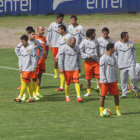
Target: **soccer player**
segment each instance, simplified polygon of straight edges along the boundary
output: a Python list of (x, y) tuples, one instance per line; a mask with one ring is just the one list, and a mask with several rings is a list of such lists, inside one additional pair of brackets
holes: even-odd
[(81, 25), (77, 23), (77, 16), (76, 15), (72, 15), (70, 19), (71, 26), (70, 24), (68, 28), (68, 33), (73, 37), (75, 37), (76, 41), (76, 45), (78, 45), (78, 47), (81, 43), (84, 38), (85, 40), (85, 34), (83, 26), (81, 26)]
[(91, 95), (91, 80), (93, 76), (98, 79), (100, 78), (99, 73), (99, 57), (100, 59), (99, 45), (98, 41), (95, 39), (96, 33), (95, 34), (95, 29), (88, 29), (86, 33), (86, 36), (87, 38), (83, 40), (81, 44), (80, 45), (80, 50), (82, 58), (86, 59), (85, 60), (84, 65), (85, 69), (85, 73), (87, 82), (87, 93), (83, 96), (87, 96)]
[(121, 35), (121, 40), (115, 43), (115, 54), (117, 58), (117, 60), (118, 66), (120, 70), (121, 86), (122, 90), (122, 94), (121, 99), (127, 98), (128, 86), (128, 73), (130, 78), (130, 79), (132, 82), (133, 89), (132, 90), (134, 91), (135, 95), (135, 97), (139, 98), (139, 94), (138, 93), (139, 89), (137, 85), (136, 75), (135, 68), (136, 62), (136, 58), (135, 49), (133, 44), (130, 40), (129, 42), (129, 36), (128, 32), (122, 32)]
[[(33, 29), (33, 27), (31, 26), (27, 26), (26, 29), (26, 34), (28, 34), (28, 31)], [(22, 81), (22, 72), (20, 75), (21, 83)], [(21, 85), (16, 89), (19, 90), (21, 89)], [(19, 47), (20, 47), (21, 43), (20, 43), (16, 46)], [(18, 52), (17, 55), (18, 57)]]
[[(43, 55), (38, 62), (38, 66), (39, 70), (37, 82), (36, 94), (38, 97), (42, 97), (42, 96), (39, 92), (41, 82), (42, 74), (45, 73), (46, 66), (45, 65), (45, 61), (48, 55), (49, 47), (48, 48), (46, 37), (44, 36), (45, 28), (43, 26), (39, 26), (37, 29), (37, 34), (35, 35), (35, 39), (40, 42), (40, 43), (44, 48), (44, 54)], [(37, 57), (39, 54), (40, 50), (37, 50)]]
[(58, 45), (57, 47), (58, 43), (58, 40), (60, 36), (58, 30), (59, 25), (66, 25), (63, 23), (64, 15), (62, 14), (58, 14), (56, 20), (56, 22), (51, 23), (48, 29), (47, 40), (50, 47), (51, 45), (52, 49), (53, 56), (54, 62), (54, 78), (57, 78), (58, 76), (58, 71), (57, 66), (58, 68), (57, 64), (58, 66), (58, 62), (55, 61), (57, 53), (58, 53)]
[[(58, 31), (60, 35), (59, 39), (58, 40), (58, 46), (57, 44), (58, 48), (58, 53), (56, 57), (56, 61), (57, 63), (59, 58), (59, 54), (61, 51), (61, 47), (62, 49), (64, 45), (65, 46), (68, 42), (70, 40), (70, 36), (67, 32), (66, 30), (66, 26), (64, 25), (59, 25), (58, 30)], [(61, 70), (60, 73), (60, 87), (54, 91), (64, 91), (64, 82), (65, 78), (64, 77), (64, 73), (61, 73)]]
[(113, 54), (115, 49), (114, 50), (114, 45), (113, 43), (109, 43), (106, 47), (107, 53), (106, 51), (100, 59), (100, 79), (101, 89), (100, 106), (100, 116), (103, 116), (104, 104), (105, 98), (107, 94), (108, 91), (110, 94), (114, 96), (116, 112), (117, 116), (121, 116), (121, 114), (119, 110), (119, 92), (117, 84), (117, 71), (116, 60), (115, 56), (111, 55)]
[(28, 39), (27, 35), (24, 35), (20, 37), (21, 43), (21, 47), (19, 51), (20, 55), (18, 56), (19, 60), (19, 67), (20, 71), (22, 74), (22, 85), (21, 89), (20, 94), (17, 98), (13, 99), (15, 100), (13, 101), (20, 102), (22, 101), (22, 97), (23, 95), (26, 91), (26, 89), (28, 89), (29, 95), (29, 99), (25, 101), (28, 103), (30, 102), (34, 102), (33, 94), (31, 85), (30, 81), (31, 83), (32, 74), (35, 70), (37, 66), (36, 56), (36, 52), (33, 45), (29, 45), (28, 43)]
[[(106, 48), (107, 44), (111, 43), (115, 44), (115, 42), (109, 35), (109, 29), (106, 27), (105, 26), (102, 30), (102, 36), (97, 39), (99, 43), (99, 48), (101, 56), (106, 52)], [(99, 82), (97, 78), (97, 88), (94, 89), (95, 91), (100, 92), (99, 87)]]
[(83, 102), (83, 100), (80, 96), (80, 91), (79, 76), (79, 72), (81, 69), (81, 57), (79, 47), (75, 45), (76, 43), (76, 39), (73, 37), (72, 37), (69, 42), (69, 43), (64, 45), (60, 52), (58, 61), (59, 63), (60, 72), (63, 73), (64, 73), (65, 77), (65, 90), (66, 98), (66, 102), (70, 102), (69, 91), (69, 86), (72, 82), (75, 83), (75, 87), (77, 95), (77, 102)]

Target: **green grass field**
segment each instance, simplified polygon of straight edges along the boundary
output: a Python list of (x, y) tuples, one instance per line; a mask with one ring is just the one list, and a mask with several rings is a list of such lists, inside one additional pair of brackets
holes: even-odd
[[(100, 96), (92, 90), (92, 96), (85, 98), (83, 96), (86, 92), (85, 80), (81, 82), (84, 84), (83, 90), (81, 92), (81, 94), (85, 102), (81, 104), (76, 102), (76, 96), (73, 84), (70, 91), (71, 101), (70, 103), (65, 102), (65, 97), (64, 92), (53, 92), (59, 85), (59, 79), (55, 79), (51, 76), (44, 75), (42, 80), (42, 84), (40, 92), (43, 94), (43, 98), (38, 102), (28, 104), (24, 103), (17, 103), (12, 100), (20, 93), (16, 88), (20, 83), (19, 72), (15, 70), (0, 68), (0, 131), (0, 140), (102, 140), (100, 139), (109, 140), (140, 140), (140, 100), (134, 98), (134, 95), (129, 95), (129, 98), (120, 101), (120, 110), (123, 116), (117, 117), (115, 113), (114, 101), (112, 96), (108, 96), (105, 103), (105, 107), (109, 107), (112, 112), (111, 118), (103, 118), (99, 117), (99, 100)], [(18, 61), (13, 49), (0, 49), (0, 66), (15, 68), (19, 68), (18, 67), (17, 63)], [(49, 74), (53, 73), (53, 64), (52, 55), (50, 50), (48, 58), (46, 62), (46, 69)], [(138, 43), (136, 46), (137, 50), (137, 59), (140, 63), (140, 51)], [(84, 68), (82, 71), (83, 78), (84, 80)], [(96, 83), (92, 83), (92, 87), (94, 87)]]

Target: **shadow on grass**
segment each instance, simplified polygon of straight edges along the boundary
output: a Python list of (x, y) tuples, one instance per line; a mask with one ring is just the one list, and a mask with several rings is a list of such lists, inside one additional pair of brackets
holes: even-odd
[(125, 112), (127, 113), (122, 113), (122, 115), (131, 115), (136, 114), (134, 115), (139, 114), (140, 114), (140, 112)]
[(58, 86), (43, 86), (39, 89), (43, 89), (54, 88), (54, 89), (60, 87)]

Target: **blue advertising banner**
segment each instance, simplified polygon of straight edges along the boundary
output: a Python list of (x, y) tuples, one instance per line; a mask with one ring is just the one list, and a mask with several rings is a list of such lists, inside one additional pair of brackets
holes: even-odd
[(7, 15), (29, 15), (27, 14), (35, 15), (39, 14), (43, 15), (59, 13), (70, 14), (83, 14), (102, 13), (120, 13), (135, 12), (139, 12), (140, 10), (140, 0), (0, 0), (0, 16)]

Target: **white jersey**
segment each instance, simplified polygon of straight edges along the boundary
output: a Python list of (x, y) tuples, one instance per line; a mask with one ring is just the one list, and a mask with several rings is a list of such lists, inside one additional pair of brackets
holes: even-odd
[(136, 58), (135, 49), (133, 43), (131, 41), (125, 42), (123, 42), (119, 41), (115, 43), (115, 50), (114, 55), (116, 56), (119, 69), (120, 68), (127, 68), (133, 66), (135, 66), (136, 62)]
[(136, 74), (136, 78), (139, 82), (140, 78), (140, 63), (136, 63), (135, 70)]
[(48, 29), (47, 40), (48, 44), (52, 43), (51, 44), (51, 47), (59, 47), (57, 46), (58, 44), (58, 40), (60, 36), (58, 31), (58, 27), (61, 25), (65, 25), (66, 26), (64, 23), (58, 24), (56, 22), (52, 22), (54, 23), (51, 23)]
[(26, 47), (25, 47), (21, 45), (19, 52), (18, 59), (19, 57), (19, 69), (23, 71), (34, 71), (37, 66), (36, 55), (36, 51), (34, 46), (33, 45), (29, 45)]
[(115, 44), (115, 41), (111, 38), (110, 37), (107, 39), (102, 38), (104, 37), (100, 37), (96, 40), (98, 40), (100, 47), (99, 46), (100, 50), (100, 53), (102, 56), (105, 51), (106, 53), (106, 48), (109, 43), (111, 43)]
[(112, 56), (109, 56), (105, 54), (100, 58), (100, 83), (104, 83), (105, 81), (109, 83), (116, 82), (117, 80), (117, 72), (116, 61), (115, 56), (111, 55)]
[(73, 37), (75, 37), (76, 41), (76, 45), (78, 45), (78, 47), (84, 38), (85, 38), (85, 34), (84, 29), (81, 25), (77, 25), (76, 27), (72, 25), (71, 24), (68, 28), (68, 33)]
[(56, 57), (57, 59), (59, 56), (59, 54), (62, 48), (67, 44), (68, 44), (69, 41), (71, 37), (67, 32), (67, 34), (63, 36), (61, 35), (58, 40), (58, 46), (57, 44), (58, 48), (58, 53)]
[(84, 39), (80, 45), (80, 50), (82, 58), (86, 59), (85, 60), (85, 61), (89, 61), (90, 59), (88, 58), (92, 57), (92, 59), (98, 62), (99, 62), (100, 55), (99, 48), (99, 44), (97, 40), (95, 39), (92, 40)]

